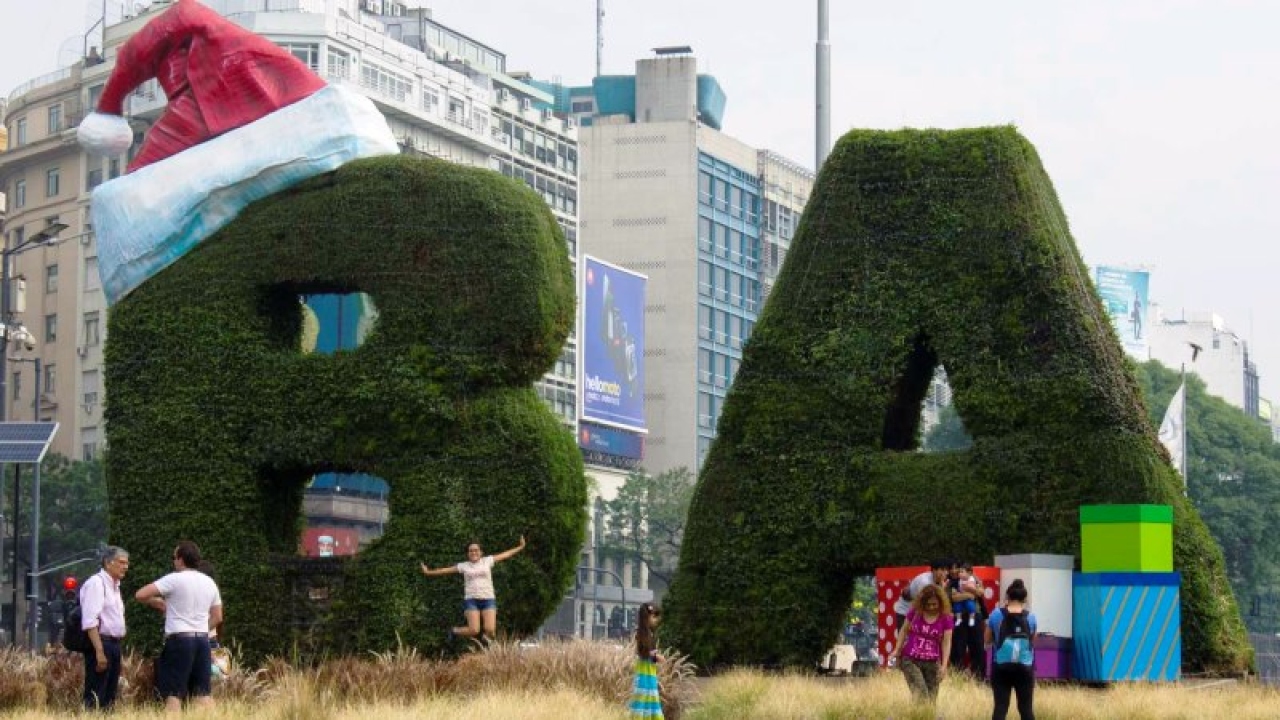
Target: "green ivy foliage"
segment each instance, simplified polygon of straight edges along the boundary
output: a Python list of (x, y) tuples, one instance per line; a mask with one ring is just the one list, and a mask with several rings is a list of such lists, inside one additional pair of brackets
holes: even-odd
[[(286, 653), (304, 637), (326, 639), (333, 650), (381, 650), (403, 641), (429, 651), (444, 645), (446, 627), (461, 622), (461, 579), (422, 577), (419, 562), (437, 566), (459, 562), (469, 540), (497, 553), (527, 536), (528, 550), (494, 570), (504, 632), (528, 634), (553, 612), (572, 579), (586, 520), (586, 488), (577, 444), (530, 387), (557, 359), (574, 321), (573, 275), (562, 233), (540, 197), (523, 185), (489, 171), (418, 158), (390, 157), (358, 161), (253, 205), (228, 226), (113, 307), (106, 353), (107, 418), (111, 451), (107, 458), (111, 540), (133, 553), (128, 592), (169, 571), (173, 546), (184, 537), (200, 543), (223, 590), (227, 635), (249, 657)], [(297, 555), (304, 483), (317, 471), (367, 472), (389, 482), (391, 516), (382, 538), (344, 565), (341, 588), (317, 628), (291, 627), (282, 572), (272, 560)], [(360, 348), (325, 356), (300, 353), (302, 293), (368, 293), (378, 310), (377, 322)], [(133, 645), (154, 650), (161, 638), (157, 614), (135, 610), (129, 620)]]
[[(955, 131), (854, 131), (843, 137), (823, 167), (782, 272), (745, 352), (695, 494), (675, 582), (666, 600), (669, 618), (664, 638), (702, 664), (809, 665), (832, 643), (849, 605), (854, 578), (882, 566), (924, 564), (933, 556), (991, 559), (996, 553), (1079, 553), (1078, 506), (1088, 503), (1165, 503), (1175, 507), (1175, 566), (1182, 574), (1184, 665), (1190, 671), (1237, 672), (1251, 666), (1251, 652), (1224, 572), (1222, 554), (1182, 494), (1180, 482), (1148, 424), (1139, 392), (1069, 233), (1065, 216), (1033, 147), (1011, 127)], [(917, 452), (920, 408), (934, 369), (945, 364), (959, 412), (975, 443), (969, 451), (929, 454)]]

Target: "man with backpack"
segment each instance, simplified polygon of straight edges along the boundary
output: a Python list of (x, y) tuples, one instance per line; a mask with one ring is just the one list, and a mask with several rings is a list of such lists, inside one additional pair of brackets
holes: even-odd
[(1034, 643), (1037, 625), (1035, 615), (1026, 609), (1027, 591), (1022, 579), (1016, 579), (1006, 588), (1006, 603), (991, 614), (985, 632), (986, 644), (993, 648), (991, 683), (994, 697), (993, 720), (1003, 720), (1007, 717), (1011, 691), (1016, 694), (1018, 710), (1021, 720), (1034, 720), (1033, 693), (1035, 682), (1033, 665), (1034, 659)]
[[(120, 584), (129, 569), (129, 554), (120, 547), (110, 546), (105, 549), (101, 562), (102, 569), (81, 585), (79, 596), (79, 628), (87, 635), (88, 648), (81, 650), (85, 658), (85, 684), (83, 698), (86, 709), (109, 710), (116, 699), (121, 667), (121, 643), (126, 632), (124, 604), (120, 593)], [(69, 633), (75, 632), (69, 627), (64, 630)]]

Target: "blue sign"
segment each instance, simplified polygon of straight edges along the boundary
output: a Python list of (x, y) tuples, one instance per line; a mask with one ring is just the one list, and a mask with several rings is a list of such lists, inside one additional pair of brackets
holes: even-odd
[(1099, 266), (1096, 270), (1096, 286), (1104, 308), (1109, 317), (1126, 352), (1140, 362), (1150, 359), (1147, 332), (1147, 323), (1149, 303), (1149, 272), (1144, 270)]
[(633, 432), (582, 422), (579, 426), (579, 445), (582, 450), (601, 453), (607, 455), (638, 460), (643, 458), (643, 436)]
[(581, 419), (639, 432), (646, 432), (644, 409), (644, 318), (646, 277), (584, 255), (582, 277), (583, 331), (578, 340), (582, 348), (581, 374)]

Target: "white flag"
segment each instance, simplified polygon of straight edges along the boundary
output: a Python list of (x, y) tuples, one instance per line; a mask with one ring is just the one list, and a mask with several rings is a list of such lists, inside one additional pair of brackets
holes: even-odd
[(1171, 400), (1158, 432), (1159, 439), (1169, 453), (1174, 467), (1182, 472), (1184, 455), (1185, 455), (1183, 422), (1185, 398), (1185, 380)]

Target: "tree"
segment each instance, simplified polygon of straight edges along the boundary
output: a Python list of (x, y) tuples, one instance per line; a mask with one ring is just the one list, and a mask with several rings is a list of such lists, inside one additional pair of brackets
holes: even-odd
[[(92, 550), (107, 539), (107, 494), (103, 465), (100, 460), (74, 461), (60, 455), (50, 454), (41, 464), (40, 562), (42, 566)], [(24, 466), (22, 477), (21, 502), (18, 526), (24, 533), (30, 526), (31, 470)], [(5, 487), (6, 517), (11, 517), (12, 491), (12, 475), (7, 473)], [(27, 533), (22, 539), (19, 555), (24, 563), (29, 556), (30, 537)], [(44, 577), (46, 589), (58, 584), (62, 574), (55, 573)], [(83, 572), (91, 567), (92, 558), (86, 557), (86, 567), (70, 566), (66, 573)]]
[(100, 460), (84, 461), (72, 461), (60, 455), (53, 455), (45, 460), (42, 470), (41, 535), (42, 562), (50, 562), (95, 548), (107, 539), (108, 498), (103, 465)]
[(630, 474), (615, 499), (605, 502), (603, 551), (638, 559), (648, 570), (652, 584), (664, 587), (670, 584), (678, 560), (688, 512), (696, 481), (695, 475), (687, 468), (682, 467), (651, 476), (643, 470)]
[[(1265, 425), (1217, 397), (1207, 394), (1203, 382), (1194, 375), (1187, 375), (1188, 494), (1225, 555), (1228, 577), (1250, 631), (1273, 632), (1280, 630), (1280, 497), (1280, 448)], [(1152, 361), (1137, 366), (1136, 374), (1146, 400), (1153, 426), (1158, 426), (1179, 383), (1179, 373)]]

